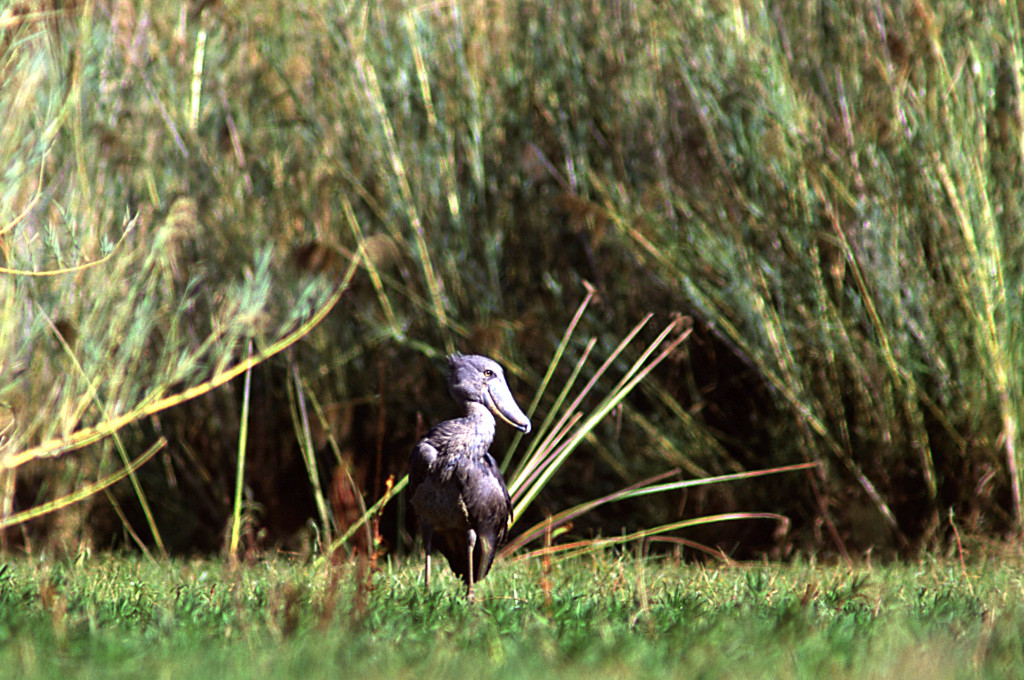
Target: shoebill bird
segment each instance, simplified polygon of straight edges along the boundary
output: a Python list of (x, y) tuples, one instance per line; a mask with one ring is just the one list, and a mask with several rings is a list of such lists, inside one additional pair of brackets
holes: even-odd
[(505, 539), (512, 516), (512, 504), (503, 477), (489, 449), (495, 435), (496, 417), (527, 434), (531, 428), (530, 421), (515, 402), (499, 364), (484, 356), (454, 354), (448, 357), (450, 395), (465, 408), (465, 416), (436, 424), (415, 447), (410, 458), (410, 483), (411, 503), (420, 526), (426, 555), (425, 582), (429, 589), (432, 548), (437, 547), (446, 558), (453, 572), (466, 582), (468, 599), (474, 599), (474, 585), (487, 575), (497, 550)]

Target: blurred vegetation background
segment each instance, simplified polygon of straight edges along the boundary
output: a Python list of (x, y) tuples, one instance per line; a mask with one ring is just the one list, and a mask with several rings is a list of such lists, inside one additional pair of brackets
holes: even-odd
[[(679, 313), (693, 317), (693, 334), (596, 429), (530, 508), (536, 519), (672, 468), (689, 478), (813, 461), (817, 470), (634, 500), (579, 517), (571, 536), (611, 535), (720, 511), (771, 511), (790, 517), (789, 533), (755, 520), (684, 534), (731, 555), (896, 554), (1005, 540), (1020, 535), (1024, 273), (1021, 8), (1012, 0), (973, 2), (630, 2), (281, 2), (78, 0), (68, 3), (17, 1), (0, 4), (0, 538), (5, 551), (67, 551), (122, 546), (170, 552), (213, 552), (226, 546), (234, 509), (241, 507), (243, 547), (313, 550), (344, 530), (404, 472), (409, 450), (427, 426), (454, 413), (444, 387), (442, 355), (453, 350), (489, 354), (504, 363), (521, 403), (528, 404), (589, 284), (597, 291), (566, 350), (575, 359), (591, 337), (602, 359), (648, 311), (656, 315), (647, 340)], [(406, 549), (409, 527), (401, 495), (388, 504), (374, 535), (356, 534), (354, 545)], [(246, 377), (232, 366), (279, 348)], [(640, 350), (629, 348), (611, 369), (621, 375)], [(499, 433), (497, 459), (511, 438)], [(331, 310), (311, 331), (315, 312)]]

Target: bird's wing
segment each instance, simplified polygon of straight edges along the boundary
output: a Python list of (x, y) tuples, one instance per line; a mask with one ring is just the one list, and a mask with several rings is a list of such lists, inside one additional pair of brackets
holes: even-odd
[(512, 516), (512, 503), (501, 473), (493, 457), (489, 454), (485, 454), (460, 470), (459, 481), (463, 498), (470, 517), (470, 521), (479, 538), (474, 555), (474, 580), (479, 580), (485, 577), (491, 566), (498, 549), (506, 540)]
[(492, 543), (499, 544), (504, 540), (512, 516), (512, 505), (510, 497), (499, 468), (490, 453), (482, 457), (458, 466), (455, 479), (459, 487), (460, 497), (464, 500), (471, 524), (480, 532), (485, 531), (492, 534)]
[(438, 452), (428, 437), (421, 440), (414, 448), (410, 456), (409, 476), (410, 478), (410, 488), (414, 489), (420, 484), (428, 478), (431, 466), (438, 456)]
[(504, 495), (505, 506), (508, 519), (508, 524), (511, 524), (513, 515), (513, 508), (510, 496), (503, 476), (495, 460), (491, 454), (487, 453), (484, 457), (483, 463), (496, 478), (500, 481), (500, 485)]

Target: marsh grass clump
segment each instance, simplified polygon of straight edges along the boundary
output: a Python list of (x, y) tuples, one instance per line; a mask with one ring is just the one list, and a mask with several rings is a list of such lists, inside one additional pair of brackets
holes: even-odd
[[(538, 459), (521, 447), (503, 463), (524, 474), (521, 526), (537, 527), (572, 508), (590, 507), (550, 532), (573, 542), (667, 527), (665, 544), (722, 554), (787, 556), (798, 550), (900, 554), (1016, 535), (1024, 521), (1021, 466), (1022, 128), (1021, 21), (1013, 3), (863, 4), (855, 6), (612, 3), (266, 4), (250, 11), (219, 2), (179, 10), (120, 0), (72, 5), (17, 2), (0, 9), (0, 310), (0, 534), (4, 546), (30, 552), (130, 545), (156, 553), (225, 551), (244, 561), (273, 546), (321, 554), (343, 537), (371, 560), (408, 542), (401, 488), (408, 452), (428, 424), (450, 415), (425, 378), (455, 349), (497, 357), (540, 415), (574, 402), (563, 386), (593, 384), (573, 407), (584, 426)], [(692, 333), (623, 394), (648, 347), (681, 313), (692, 320)], [(802, 464), (802, 473), (632, 495), (636, 484), (707, 480)], [(746, 520), (699, 529), (689, 520), (742, 514)]]

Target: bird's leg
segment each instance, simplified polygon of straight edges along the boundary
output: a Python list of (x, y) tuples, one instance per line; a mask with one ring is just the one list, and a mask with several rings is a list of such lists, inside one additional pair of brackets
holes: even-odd
[(431, 560), (431, 547), (433, 530), (433, 526), (428, 524), (422, 524), (422, 534), (424, 543), (425, 555), (425, 588), (429, 592), (430, 584)]
[(480, 535), (477, 539), (481, 545), (479, 566), (478, 570), (482, 572), (490, 562), (489, 557), (493, 548), (492, 544), (488, 541), (487, 537)]
[(473, 562), (474, 550), (477, 538), (476, 531), (472, 528), (467, 531), (468, 583), (468, 588), (467, 597), (470, 602), (474, 601), (474, 566)]

